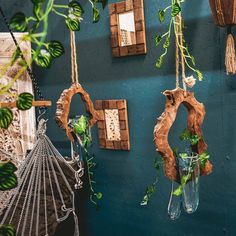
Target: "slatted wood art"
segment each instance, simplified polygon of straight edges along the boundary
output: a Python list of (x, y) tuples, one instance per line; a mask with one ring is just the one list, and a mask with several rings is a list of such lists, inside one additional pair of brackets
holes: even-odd
[[(128, 0), (126, 1), (109, 4), (110, 26), (111, 34), (112, 54), (114, 57), (129, 56), (131, 55), (146, 54), (147, 50), (146, 43), (145, 27), (144, 16), (144, 7), (143, 0)], [(119, 20), (121, 15), (126, 13), (133, 13), (134, 19), (134, 24), (135, 28), (134, 32), (130, 32), (124, 31), (122, 33), (122, 29), (120, 29), (120, 24)], [(126, 46), (121, 46), (122, 37), (126, 36), (125, 37), (124, 41), (128, 40)], [(130, 37), (130, 40), (126, 39)], [(129, 41), (132, 43), (128, 43)]]
[[(27, 111), (20, 111), (16, 108), (12, 108), (14, 119), (12, 125), (6, 130), (4, 129), (0, 129), (0, 148), (10, 153), (14, 153), (18, 156), (23, 157), (28, 149), (32, 149), (35, 138), (36, 130), (35, 112), (34, 107)], [(15, 49), (16, 48), (11, 36), (10, 33), (0, 33), (0, 71), (10, 60)], [(33, 93), (32, 83), (27, 73), (24, 73), (14, 84), (10, 89), (10, 92), (14, 94), (19, 94), (25, 92)], [(31, 47), (30, 42), (22, 41), (21, 38), (27, 33), (14, 33), (15, 36), (26, 59), (30, 61), (31, 55)], [(21, 69), (21, 65), (16, 62), (13, 66), (8, 69), (5, 75), (1, 77), (0, 84), (3, 85), (8, 84), (15, 76), (19, 71)], [(2, 105), (14, 102), (15, 98), (11, 96), (5, 94), (0, 96), (0, 102)]]
[(70, 107), (72, 99), (75, 94), (79, 94), (80, 95), (82, 100), (85, 105), (86, 110), (90, 117), (89, 123), (91, 127), (96, 123), (99, 118), (99, 114), (94, 108), (94, 106), (89, 95), (82, 87), (79, 83), (74, 83), (69, 89), (65, 89), (62, 93), (57, 103), (56, 115), (55, 119), (58, 125), (64, 130), (65, 130), (67, 136), (70, 141), (74, 141), (73, 134), (72, 136), (73, 130), (68, 125), (68, 118), (70, 110)]
[(100, 147), (105, 149), (120, 150), (130, 150), (129, 125), (128, 127), (127, 100), (96, 100), (96, 108), (100, 115), (97, 123), (98, 125), (98, 130), (100, 145)]
[[(207, 145), (203, 138), (203, 134), (201, 128), (205, 115), (205, 109), (203, 104), (198, 102), (194, 96), (195, 95), (191, 92), (186, 91), (180, 88), (172, 90), (168, 90), (163, 93), (166, 97), (166, 103), (165, 110), (159, 118), (158, 117), (157, 123), (154, 129), (154, 140), (157, 150), (164, 159), (164, 167), (166, 176), (170, 179), (175, 181), (179, 181), (177, 166), (174, 154), (169, 144), (168, 140), (168, 136), (170, 129), (175, 121), (179, 106), (184, 105), (187, 110), (188, 114), (187, 126), (190, 132), (197, 135), (201, 138), (196, 146), (192, 147), (195, 152), (200, 154), (207, 150)], [(201, 169), (201, 174), (206, 175), (210, 174), (212, 170), (211, 162), (207, 161), (204, 168)]]

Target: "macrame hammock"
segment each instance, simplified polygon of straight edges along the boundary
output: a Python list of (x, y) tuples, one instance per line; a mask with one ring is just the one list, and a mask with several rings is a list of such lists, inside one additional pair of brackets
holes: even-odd
[[(187, 126), (190, 132), (197, 135), (201, 137), (197, 145), (193, 147), (194, 151), (199, 154), (203, 153), (207, 149), (207, 145), (204, 141), (201, 126), (203, 122), (205, 114), (205, 109), (203, 104), (198, 102), (194, 96), (194, 93), (187, 91), (187, 85), (191, 87), (195, 84), (194, 83), (193, 78), (186, 77), (185, 72), (185, 64), (183, 52), (183, 42), (182, 23), (182, 19), (180, 13), (176, 18), (175, 32), (176, 38), (176, 88), (173, 90), (168, 90), (163, 93), (166, 97), (166, 103), (165, 110), (162, 114), (157, 120), (157, 123), (154, 129), (154, 140), (157, 150), (164, 159), (164, 167), (165, 173), (168, 178), (173, 181), (180, 182), (175, 156), (169, 144), (168, 139), (168, 135), (171, 128), (176, 118), (179, 106), (183, 104), (186, 108), (188, 113)], [(204, 175), (211, 173), (212, 169), (211, 163), (207, 160), (205, 166), (201, 168), (201, 174)], [(183, 89), (179, 86), (179, 65), (181, 64), (182, 75)]]
[[(54, 146), (46, 134), (46, 120), (39, 118), (46, 112), (45, 108), (38, 118), (37, 140), (33, 148), (22, 163), (18, 165), (18, 170), (16, 173), (18, 177), (18, 184), (17, 188), (1, 196), (10, 196), (7, 200), (3, 200), (3, 197), (0, 198), (2, 205), (0, 213), (0, 224), (11, 224), (14, 226), (17, 235), (26, 236), (48, 236), (54, 234), (58, 224), (68, 218), (69, 214), (73, 214), (75, 225), (74, 235), (78, 236), (79, 232), (78, 219), (75, 212), (75, 195), (73, 189), (78, 189), (82, 187), (81, 177), (83, 176), (83, 170), (82, 163), (78, 161), (77, 153), (72, 152), (72, 156), (70, 160), (66, 160), (58, 151)], [(5, 153), (6, 159), (11, 160), (12, 156), (9, 154)], [(39, 91), (38, 86), (36, 91)]]

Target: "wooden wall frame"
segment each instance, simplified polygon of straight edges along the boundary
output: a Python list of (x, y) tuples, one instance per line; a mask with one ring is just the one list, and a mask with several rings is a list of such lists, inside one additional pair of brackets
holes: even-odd
[[(126, 1), (110, 4), (109, 5), (110, 25), (111, 35), (112, 53), (113, 57), (117, 57), (128, 56), (133, 55), (146, 54), (147, 51), (146, 42), (145, 24), (144, 19), (144, 7), (143, 0), (128, 0)], [(119, 33), (118, 35), (119, 29), (119, 14), (124, 13), (130, 12), (131, 11), (135, 12), (134, 13), (135, 30), (136, 40), (136, 44), (131, 45), (127, 46), (119, 46)]]
[[(100, 144), (100, 147), (105, 149), (120, 150), (130, 150), (130, 144), (129, 129), (128, 122), (127, 105), (127, 101), (125, 100), (97, 100), (96, 103), (96, 109), (99, 113), (99, 117), (97, 122), (98, 128), (98, 132)], [(114, 140), (108, 139), (107, 130), (107, 125), (106, 116), (105, 114), (106, 110), (118, 110), (119, 122), (119, 128), (120, 136), (119, 140)]]

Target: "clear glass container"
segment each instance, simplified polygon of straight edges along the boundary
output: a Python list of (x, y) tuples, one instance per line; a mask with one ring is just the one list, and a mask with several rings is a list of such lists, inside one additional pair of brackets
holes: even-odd
[(200, 166), (199, 157), (197, 153), (195, 153), (188, 151), (187, 156), (178, 158), (179, 173), (181, 181), (181, 185), (183, 186), (182, 200), (182, 204), (185, 211), (190, 214), (195, 212), (197, 210), (199, 203), (199, 186), (200, 170)]

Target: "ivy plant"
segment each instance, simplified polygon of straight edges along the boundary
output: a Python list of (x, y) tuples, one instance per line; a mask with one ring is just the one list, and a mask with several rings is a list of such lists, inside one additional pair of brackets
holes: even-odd
[(78, 136), (81, 141), (81, 146), (83, 150), (84, 156), (84, 160), (86, 164), (87, 169), (87, 173), (90, 191), (90, 201), (95, 205), (98, 210), (99, 208), (98, 200), (101, 200), (103, 196), (104, 195), (100, 192), (95, 191), (95, 188), (96, 182), (94, 179), (94, 169), (96, 166), (95, 158), (94, 154), (92, 154), (90, 150), (92, 142), (92, 140), (89, 123), (88, 119), (86, 116), (82, 115), (77, 119), (72, 121), (72, 126), (74, 129), (74, 133)]
[[(22, 12), (18, 12), (13, 15), (10, 20), (10, 27), (12, 31), (28, 32), (20, 41), (30, 41), (32, 45), (31, 53), (32, 51), (32, 57), (30, 61), (25, 62), (22, 58), (21, 50), (17, 47), (14, 52), (10, 62), (2, 67), (0, 73), (0, 77), (3, 77), (7, 72), (9, 68), (17, 62), (23, 67), (21, 69), (17, 74), (8, 84), (0, 85), (0, 95), (7, 94), (16, 98), (16, 104), (18, 109), (23, 110), (31, 109), (33, 99), (33, 95), (28, 93), (17, 94), (17, 95), (11, 93), (10, 89), (14, 84), (34, 61), (37, 66), (44, 68), (49, 68), (54, 60), (64, 54), (65, 50), (61, 42), (54, 40), (47, 41), (47, 37), (49, 25), (49, 17), (53, 14), (63, 18), (65, 27), (72, 31), (79, 31), (81, 23), (83, 19), (83, 15), (85, 12), (79, 1), (74, 0), (69, 2), (65, 0), (65, 4), (58, 4), (56, 0), (31, 0), (33, 7), (33, 15), (27, 16)], [(7, 129), (12, 122), (13, 116), (10, 108), (5, 107), (0, 109), (0, 128), (4, 128)], [(108, 0), (89, 0), (93, 14), (93, 23), (99, 22), (100, 16), (99, 5), (101, 5), (104, 9), (107, 4)]]
[[(154, 167), (156, 171), (156, 178), (154, 182), (146, 188), (146, 191), (140, 205), (145, 206), (143, 205), (148, 205), (149, 202), (153, 194), (155, 193), (157, 184), (160, 176), (160, 172), (163, 165), (163, 161), (156, 158), (154, 162)], [(183, 130), (179, 136), (180, 141), (185, 141), (189, 142), (190, 148), (191, 150), (193, 146), (197, 145), (201, 137), (195, 134), (192, 134), (187, 128)], [(182, 195), (183, 190), (189, 180), (191, 179), (194, 166), (195, 163), (192, 163), (192, 167), (191, 165), (188, 172), (186, 175), (181, 176), (180, 183), (179, 187), (178, 188), (174, 190), (173, 195), (178, 196)], [(201, 168), (204, 168), (206, 162), (210, 157), (207, 151), (205, 151), (201, 154), (199, 154), (199, 159)], [(180, 152), (178, 147), (174, 147), (172, 150), (174, 155), (176, 159), (181, 158), (183, 159), (188, 157), (188, 154), (185, 152)]]
[[(6, 191), (12, 189), (16, 187), (18, 183), (17, 181), (17, 177), (15, 173), (15, 172), (17, 169), (15, 165), (11, 162), (2, 162), (4, 163), (0, 163), (0, 191)], [(14, 228), (11, 224), (6, 224), (8, 225), (0, 225), (0, 235), (5, 236), (15, 236), (16, 234), (16, 232)]]
[[(156, 67), (159, 68), (163, 65), (164, 60), (168, 52), (169, 46), (170, 48), (172, 34), (174, 34), (175, 36), (176, 30), (175, 31), (177, 23), (178, 24), (176, 21), (176, 16), (180, 15), (182, 8), (182, 4), (186, 1), (184, 0), (169, 0), (170, 4), (165, 8), (158, 11), (157, 16), (158, 18), (160, 23), (162, 24), (168, 20), (166, 20), (168, 13), (170, 17), (170, 20), (168, 24), (168, 28), (166, 32), (162, 34), (157, 34), (155, 37), (155, 43), (158, 48), (162, 45), (162, 52), (161, 54), (156, 61)], [(189, 51), (189, 50), (188, 46), (185, 40), (183, 38), (183, 45), (182, 47), (179, 43), (178, 46), (179, 50), (181, 51), (183, 55), (184, 61), (188, 68), (196, 74), (199, 80), (202, 80), (203, 76), (201, 71), (200, 70), (196, 68), (195, 58), (194, 57)], [(184, 29), (184, 23), (182, 23), (182, 29)]]

